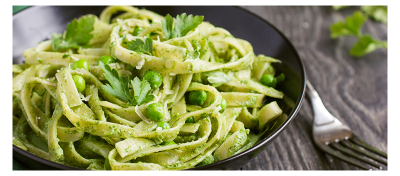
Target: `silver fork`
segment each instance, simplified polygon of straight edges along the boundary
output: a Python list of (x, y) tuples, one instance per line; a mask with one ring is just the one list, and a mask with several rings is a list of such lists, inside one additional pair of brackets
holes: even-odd
[(343, 124), (336, 118), (329, 113), (323, 104), (318, 94), (308, 80), (306, 82), (306, 94), (311, 102), (314, 116), (312, 134), (314, 142), (320, 149), (330, 155), (355, 166), (367, 170), (371, 169), (361, 162), (363, 162), (379, 169), (382, 169), (382, 165), (387, 165), (387, 153), (381, 151), (369, 145), (353, 133), (347, 125)]

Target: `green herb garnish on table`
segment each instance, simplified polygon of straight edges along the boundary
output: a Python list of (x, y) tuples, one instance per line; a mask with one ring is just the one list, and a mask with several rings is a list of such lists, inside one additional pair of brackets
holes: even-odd
[[(353, 15), (346, 17), (345, 21), (339, 21), (335, 23), (330, 26), (331, 38), (336, 38), (346, 36), (354, 36), (358, 38), (358, 40), (349, 51), (349, 55), (357, 57), (361, 57), (378, 49), (383, 48), (387, 48), (387, 42), (379, 40), (374, 38), (368, 34), (362, 34), (362, 27), (364, 23), (368, 18), (369, 16), (378, 21), (385, 23), (387, 23), (387, 8), (383, 6), (361, 6), (362, 11), (358, 10), (353, 13)], [(333, 8), (337, 10), (341, 9), (346, 6), (334, 6)]]

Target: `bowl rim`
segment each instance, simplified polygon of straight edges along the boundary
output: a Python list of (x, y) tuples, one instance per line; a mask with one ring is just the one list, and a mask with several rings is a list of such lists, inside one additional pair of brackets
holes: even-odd
[[(290, 40), (275, 26), (268, 21), (251, 11), (242, 7), (238, 6), (232, 6), (247, 13), (269, 25), (271, 27), (286, 41), (289, 46), (294, 52), (300, 68), (301, 86), (300, 96), (297, 101), (295, 107), (291, 113), (282, 125), (274, 132), (260, 142), (255, 144), (255, 145), (244, 151), (235, 155), (217, 162), (206, 165), (196, 167), (183, 170), (202, 170), (216, 166), (236, 159), (253, 152), (259, 149), (263, 146), (272, 141), (276, 139), (276, 138), (295, 117), (300, 110), (304, 99), (305, 94), (306, 78), (306, 74), (304, 64), (301, 58), (296, 49)], [(22, 149), (21, 149), (13, 144), (13, 152), (16, 152), (24, 156), (41, 163), (58, 169), (71, 170), (86, 170), (84, 169), (75, 167), (62, 164), (49, 160), (43, 158), (35, 155)], [(13, 14), (13, 18), (18, 14), (25, 11), (37, 7), (35, 6), (30, 6)], [(15, 159), (13, 155), (13, 160)]]

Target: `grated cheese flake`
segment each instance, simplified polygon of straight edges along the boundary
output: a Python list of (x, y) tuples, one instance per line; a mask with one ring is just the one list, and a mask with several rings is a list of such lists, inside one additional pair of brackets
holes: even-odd
[(72, 60), (76, 61), (80, 60), (80, 59), (72, 55), (70, 55), (70, 58), (72, 58)]
[(169, 101), (166, 101), (164, 105), (164, 111), (165, 115), (164, 113), (164, 119), (165, 121), (169, 121), (170, 120), (170, 116), (167, 105)]
[(136, 69), (141, 69), (145, 62), (144, 58), (142, 55), (142, 60), (138, 62), (138, 66), (137, 64)]
[(91, 95), (86, 96), (88, 97), (84, 97), (84, 96), (81, 92), (80, 94), (80, 98), (82, 101), (86, 101), (86, 102), (90, 99)]
[(129, 26), (134, 26), (135, 25), (132, 21), (128, 21), (125, 23)]
[(216, 107), (215, 111), (218, 112), (223, 108), (219, 105), (219, 106)]
[(121, 54), (121, 51), (117, 50), (115, 51), (116, 55), (121, 56), (122, 52)]
[(135, 107), (135, 111), (138, 116), (144, 121), (147, 123), (152, 123), (152, 121), (146, 118), (143, 114), (139, 109), (139, 107), (137, 104)]
[(130, 41), (134, 40), (134, 36), (130, 34), (127, 34), (126, 36), (126, 40), (127, 38), (129, 42)]
[(99, 104), (101, 106), (113, 109), (120, 109), (123, 108), (115, 104), (111, 103), (107, 101), (100, 101)]
[(172, 90), (166, 90), (166, 94), (173, 94), (175, 92)]

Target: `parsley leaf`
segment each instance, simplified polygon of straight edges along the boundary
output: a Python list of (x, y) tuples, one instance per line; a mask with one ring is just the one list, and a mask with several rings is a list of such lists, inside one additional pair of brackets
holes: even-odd
[(116, 69), (111, 69), (109, 65), (107, 63), (106, 66), (103, 62), (99, 62), (99, 66), (104, 72), (104, 74), (103, 74), (110, 84), (103, 85), (103, 88), (109, 93), (115, 96), (120, 99), (128, 102), (132, 102), (133, 98), (129, 90), (129, 78), (128, 76), (124, 77), (120, 77)]
[(132, 34), (133, 36), (137, 36), (143, 29), (144, 28), (140, 27), (136, 26)]
[(95, 17), (93, 16), (84, 16), (78, 20), (76, 19), (72, 20), (71, 23), (68, 24), (64, 37), (58, 34), (56, 34), (51, 37), (53, 46), (53, 51), (56, 51), (60, 49), (76, 48), (83, 47), (87, 47), (87, 45), (93, 36), (93, 35), (89, 33), (94, 30)]
[(152, 54), (153, 46), (153, 40), (150, 38), (145, 38), (145, 40), (144, 42), (140, 39), (133, 40), (128, 42), (127, 44), (127, 48), (130, 50), (140, 53), (148, 54), (149, 55), (154, 55)]
[(345, 22), (340, 21), (331, 25), (330, 30), (331, 28), (331, 38), (335, 38), (348, 35), (356, 36), (359, 40), (352, 48), (349, 52), (350, 56), (361, 57), (365, 55), (375, 50), (381, 48), (387, 48), (387, 42), (374, 39), (369, 35), (362, 35), (361, 30), (363, 24), (367, 19), (367, 15), (371, 16), (377, 20), (387, 23), (387, 6), (361, 6), (361, 9), (367, 14), (365, 15), (360, 11), (356, 11), (352, 16), (348, 16)]
[(151, 90), (152, 90), (149, 82), (145, 79), (144, 78), (142, 82), (138, 77), (135, 77), (131, 82), (134, 92), (134, 96), (135, 100), (134, 100), (133, 104), (138, 105), (148, 102), (154, 99), (154, 95), (150, 94)]
[(356, 11), (353, 15), (346, 18), (345, 22), (340, 21), (331, 25), (330, 30), (331, 28), (331, 38), (336, 38), (341, 36), (350, 35), (361, 36), (361, 28), (363, 24), (367, 18), (361, 11)]
[[(104, 72), (103, 76), (108, 80), (109, 84), (103, 85), (103, 87), (106, 91), (112, 95), (133, 105), (140, 105), (148, 102), (154, 100), (154, 95), (150, 94), (152, 89), (149, 82), (145, 79), (142, 81), (137, 77), (130, 81), (128, 76), (124, 77), (120, 77), (116, 69), (111, 69), (109, 65), (99, 61), (99, 66)], [(129, 81), (133, 88), (134, 94), (132, 97), (129, 87)]]
[(164, 33), (166, 36), (167, 40), (174, 38), (185, 36), (188, 32), (194, 29), (200, 24), (201, 24), (204, 18), (203, 16), (195, 16), (191, 15), (187, 16), (186, 13), (182, 13), (181, 15), (177, 15), (176, 20), (175, 26), (173, 28), (173, 23), (174, 21), (172, 17), (168, 14), (167, 14), (165, 18), (161, 20), (162, 25), (162, 29)]
[(184, 36), (190, 31), (194, 29), (200, 24), (201, 24), (204, 18), (203, 16), (195, 16), (191, 15), (187, 16), (186, 13), (184, 13), (180, 15), (177, 15), (176, 19), (177, 19), (174, 29), (175, 37), (180, 37)]
[(367, 15), (371, 17), (377, 21), (380, 21), (386, 24), (387, 22), (387, 6), (361, 6), (361, 10), (363, 10)]
[(207, 79), (210, 84), (211, 82), (213, 87), (217, 87), (228, 82), (232, 81), (233, 78), (230, 76), (221, 71), (213, 71), (209, 72), (204, 72), (203, 74), (206, 76), (208, 76)]
[(358, 57), (360, 57), (373, 51), (380, 48), (387, 48), (387, 44), (386, 41), (381, 41), (373, 39), (370, 35), (365, 35), (361, 37), (360, 37), (358, 42), (354, 44), (353, 48), (350, 51), (350, 55)]
[(61, 57), (64, 59), (70, 56), (69, 54), (65, 54)]
[(167, 14), (165, 18), (161, 20), (162, 25), (162, 29), (164, 33), (166, 36), (167, 40), (172, 39), (170, 38), (174, 38), (173, 23), (174, 20), (173, 19), (171, 16), (172, 15)]

